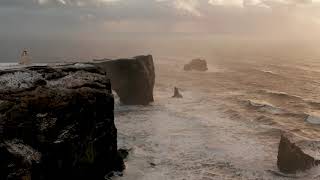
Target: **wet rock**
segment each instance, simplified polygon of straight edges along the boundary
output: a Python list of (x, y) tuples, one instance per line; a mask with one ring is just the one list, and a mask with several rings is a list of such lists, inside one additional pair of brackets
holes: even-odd
[(155, 71), (154, 67), (153, 58), (150, 54), (146, 56), (138, 56), (130, 59), (126, 59), (108, 60), (107, 59), (101, 60), (96, 60), (93, 64), (101, 68), (106, 72), (107, 76), (111, 78), (112, 89), (115, 90), (119, 97), (121, 102), (128, 105), (146, 105), (154, 101), (153, 95), (153, 91), (155, 82)]
[(277, 165), (280, 171), (284, 173), (294, 173), (307, 170), (313, 167), (319, 165), (320, 161), (316, 159), (315, 160), (316, 154), (320, 147), (318, 143), (313, 142), (305, 140), (301, 138), (299, 138), (287, 133), (283, 134), (282, 133), (281, 139), (279, 144)]
[[(31, 147), (25, 144), (21, 141), (14, 139), (15, 140), (5, 141), (0, 144), (0, 150), (1, 156), (0, 160), (1, 160), (0, 164), (1, 170), (3, 170), (6, 172), (2, 173), (0, 171), (1, 177), (0, 175), (1, 179), (23, 179), (23, 178), (27, 179), (31, 179), (32, 175), (32, 165), (36, 166), (36, 165), (40, 163), (41, 155), (41, 154)], [(9, 164), (5, 163), (11, 160), (15, 163)], [(5, 168), (3, 167), (7, 165), (9, 165)]]
[(184, 70), (187, 71), (195, 70), (196, 71), (207, 71), (208, 69), (206, 60), (198, 59), (193, 59), (192, 61), (184, 66)]
[(152, 168), (156, 167), (156, 164), (151, 162), (149, 163)]
[(107, 180), (111, 180), (115, 177), (122, 177), (123, 176), (123, 172), (115, 171), (113, 171), (111, 172), (106, 175), (105, 175), (104, 179)]
[(172, 98), (183, 98), (183, 97), (180, 93), (178, 88), (176, 86), (174, 89), (174, 96), (173, 94)]
[(124, 163), (117, 150), (117, 130), (114, 123), (114, 100), (111, 90), (110, 81), (104, 72), (91, 65), (66, 65), (50, 67), (46, 66), (6, 70), (1, 72), (0, 81), (0, 179), (21, 180), (41, 179), (45, 180), (66, 179), (103, 179), (106, 174), (113, 171), (120, 171), (124, 169)]
[(119, 155), (122, 159), (126, 159), (127, 158), (129, 154), (129, 150), (125, 149), (119, 149), (118, 152)]

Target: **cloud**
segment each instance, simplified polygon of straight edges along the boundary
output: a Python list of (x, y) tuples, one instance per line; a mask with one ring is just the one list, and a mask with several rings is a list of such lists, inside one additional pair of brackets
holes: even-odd
[(229, 1), (221, 0), (209, 0), (208, 3), (214, 6), (234, 6), (243, 7), (244, 3), (244, 1), (242, 0), (227, 0)]
[(119, 31), (124, 32), (141, 32), (145, 31), (150, 32), (196, 32), (219, 33), (233, 33), (258, 31), (272, 27), (279, 29), (283, 29), (285, 25), (308, 23), (320, 23), (320, 0), (0, 0), (0, 20), (2, 27), (0, 30), (0, 35), (6, 35), (15, 32), (17, 34), (26, 34), (26, 32), (33, 34), (49, 34), (69, 36), (78, 33), (100, 31), (101, 33), (110, 31), (115, 32)]
[(6, 6), (21, 7), (48, 6), (58, 6), (56, 7), (63, 6), (77, 6), (81, 7), (88, 6), (99, 6), (117, 2), (122, 1), (120, 0), (1, 0), (0, 3), (0, 7)]
[[(208, 39), (207, 37), (236, 37), (240, 38), (247, 37), (253, 38), (278, 39), (284, 37), (288, 39), (308, 36), (313, 40), (320, 30), (320, 0), (0, 0), (0, 38), (1, 42), (0, 51), (5, 54), (18, 47), (25, 48), (33, 45), (39, 41), (35, 51), (41, 52), (42, 47), (47, 46), (50, 51), (63, 45), (69, 51), (75, 45), (67, 42), (83, 42), (78, 44), (80, 46), (93, 41), (109, 43), (109, 47), (114, 47), (117, 42), (121, 41), (126, 45), (131, 41), (132, 45), (128, 49), (141, 47), (144, 41), (153, 40), (158, 44), (159, 40), (170, 42), (175, 38), (183, 38)], [(99, 47), (104, 51), (110, 49), (98, 43), (98, 45), (93, 45), (92, 48)], [(124, 47), (117, 48), (122, 53)], [(12, 52), (13, 58), (18, 53)], [(87, 48), (82, 52), (87, 54)], [(189, 47), (189, 43), (182, 43)]]
[(246, 7), (250, 6), (267, 7), (271, 8), (284, 7), (291, 6), (310, 5), (315, 5), (320, 3), (320, 0), (209, 0), (208, 3), (214, 6), (229, 6)]
[(119, 0), (37, 0), (40, 5), (58, 4), (64, 6), (76, 6), (80, 7), (89, 6), (98, 6), (105, 5), (109, 3), (113, 3), (121, 1)]
[[(204, 9), (207, 9), (207, 6), (219, 7), (240, 8), (261, 8), (278, 9), (291, 7), (300, 8), (305, 8), (311, 6), (315, 6), (320, 4), (320, 0), (0, 0), (0, 7), (6, 6), (19, 7), (55, 7), (86, 7), (105, 8), (105, 6), (119, 4), (125, 6), (129, 4), (133, 7), (142, 6), (146, 9), (154, 7), (158, 4), (171, 8), (179, 13), (184, 15), (188, 13), (195, 16), (200, 17), (204, 15)], [(152, 5), (152, 7), (148, 7), (148, 5)]]
[(198, 0), (177, 0), (173, 2), (175, 3), (174, 4), (177, 9), (186, 11), (196, 16), (201, 16), (201, 14), (199, 10), (198, 11), (199, 5), (200, 4)]
[(195, 16), (201, 16), (201, 12), (199, 11), (200, 5), (200, 4), (199, 0), (154, 0), (157, 2), (162, 3), (166, 3), (172, 5), (170, 6), (182, 12), (190, 13), (191, 14)]
[(320, 0), (154, 0), (157, 2), (170, 4), (172, 8), (175, 8), (179, 12), (183, 12), (188, 13), (197, 17), (206, 16), (207, 11), (213, 11), (218, 9), (209, 9), (208, 6), (211, 6), (215, 8), (230, 8), (237, 9), (235, 8), (248, 9), (265, 9), (281, 11), (282, 10), (287, 10), (288, 8), (296, 10), (305, 9), (309, 8), (310, 9), (314, 9), (315, 7), (320, 8)]

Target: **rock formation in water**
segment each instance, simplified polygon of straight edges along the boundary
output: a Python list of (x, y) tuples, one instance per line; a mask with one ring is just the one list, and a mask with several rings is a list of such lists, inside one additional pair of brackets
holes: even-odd
[(32, 67), (0, 71), (0, 179), (17, 180), (43, 180), (72, 179), (104, 179), (105, 175), (112, 171), (121, 171), (124, 167), (123, 161), (117, 151), (117, 130), (114, 123), (114, 99), (111, 90), (110, 82), (104, 72), (100, 71), (93, 65), (76, 64), (63, 66), (45, 67)]
[[(300, 139), (299, 138), (289, 134), (283, 134), (281, 137), (280, 143), (279, 144), (277, 165), (280, 171), (284, 173), (294, 173), (307, 170), (319, 164), (320, 162), (314, 158), (315, 156), (314, 152), (315, 154), (314, 148), (317, 146), (312, 142)], [(319, 145), (317, 145), (318, 146), (317, 150), (319, 150)]]
[(174, 87), (174, 96), (173, 94), (172, 98), (183, 98), (183, 97), (180, 93), (178, 88), (176, 87)]
[(153, 95), (153, 91), (155, 82), (155, 70), (153, 61), (153, 57), (150, 55), (145, 56), (138, 56), (130, 59), (104, 60), (96, 60), (95, 65), (103, 69), (106, 73), (111, 79), (112, 89), (116, 91), (116, 92), (120, 98), (120, 100), (123, 104), (134, 105), (146, 105), (154, 101)]
[(184, 70), (187, 71), (195, 70), (196, 71), (207, 71), (208, 69), (206, 60), (198, 59), (193, 59), (192, 61), (184, 66)]

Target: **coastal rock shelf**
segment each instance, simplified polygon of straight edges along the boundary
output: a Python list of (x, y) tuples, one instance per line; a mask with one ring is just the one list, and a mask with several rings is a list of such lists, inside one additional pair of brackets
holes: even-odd
[(108, 76), (111, 80), (112, 85), (112, 89), (115, 90), (119, 97), (121, 102), (128, 105), (146, 105), (154, 101), (153, 95), (153, 91), (155, 82), (155, 71), (153, 58), (150, 54), (146, 56), (139, 56), (129, 59), (125, 59), (109, 60), (105, 59), (99, 60), (95, 60), (94, 65), (104, 70)]
[(117, 130), (114, 123), (114, 100), (109, 79), (105, 74), (93, 65), (83, 64), (72, 64), (59, 66), (34, 66), (0, 71), (0, 179), (20, 180), (43, 179), (103, 179), (105, 175), (112, 171), (121, 171), (124, 167), (123, 161), (117, 151)]

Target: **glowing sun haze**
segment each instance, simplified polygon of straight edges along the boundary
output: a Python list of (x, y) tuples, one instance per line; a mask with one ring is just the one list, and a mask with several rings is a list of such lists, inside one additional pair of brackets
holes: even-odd
[(129, 44), (138, 41), (143, 42), (154, 41), (165, 38), (169, 40), (184, 37), (196, 39), (206, 36), (216, 36), (238, 38), (265, 39), (292, 39), (313, 40), (318, 39), (320, 27), (320, 0), (0, 0), (0, 38), (2, 42), (0, 53), (13, 54), (6, 50), (17, 45), (21, 46), (34, 41), (42, 41), (48, 44), (45, 40), (78, 41), (83, 40), (98, 41), (107, 40), (111, 43), (127, 41)]

